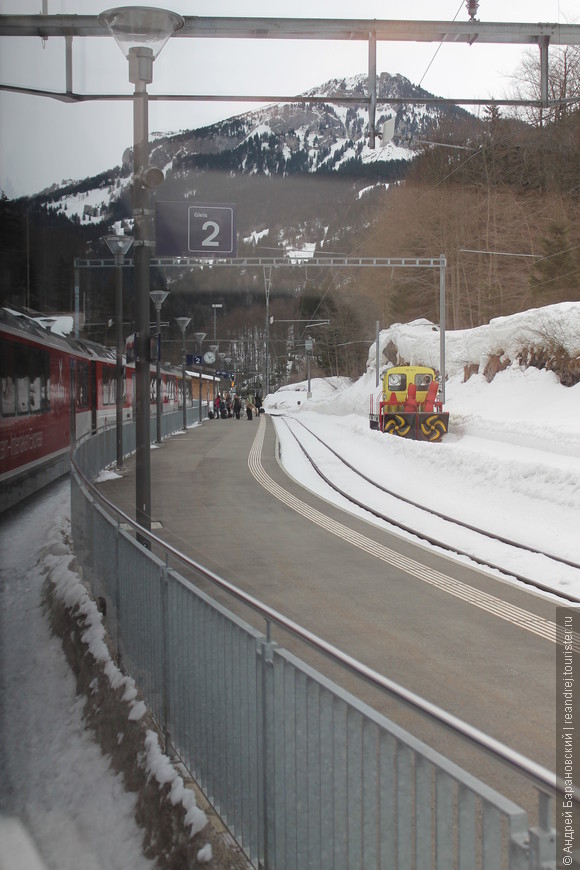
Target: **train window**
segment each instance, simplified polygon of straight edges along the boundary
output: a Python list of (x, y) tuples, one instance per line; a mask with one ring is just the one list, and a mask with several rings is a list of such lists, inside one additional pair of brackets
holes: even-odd
[(15, 412), (15, 389), (13, 377), (9, 374), (2, 374), (1, 379), (2, 401), (2, 416), (13, 416)]
[(431, 382), (432, 378), (431, 374), (425, 373), (420, 373), (415, 375), (415, 384), (418, 389), (423, 390), (428, 389), (429, 385)]
[(102, 396), (103, 405), (110, 405), (115, 403), (115, 383), (114, 374), (108, 367), (102, 366), (102, 382), (103, 398)]
[(76, 407), (78, 410), (83, 409), (88, 409), (89, 405), (89, 366), (87, 361), (78, 360), (76, 366)]
[(9, 342), (4, 342), (0, 348), (0, 371), (1, 393), (1, 408), (2, 416), (13, 416), (15, 413), (16, 399), (16, 393), (14, 375), (14, 345)]
[(40, 380), (40, 405), (42, 413), (48, 413), (50, 409), (50, 355), (46, 352), (42, 352), (42, 358)]
[(29, 409), (30, 413), (36, 413), (47, 412), (49, 405), (50, 361), (48, 352), (38, 349), (29, 353)]
[(50, 360), (48, 352), (39, 349), (30, 355), (29, 360), (29, 407), (30, 413), (39, 413), (48, 411), (50, 402)]
[(388, 374), (388, 387), (389, 391), (398, 391), (405, 390), (407, 386), (407, 379), (405, 373), (394, 373), (392, 374)]
[(39, 413), (41, 409), (41, 384), (40, 377), (30, 378), (29, 387), (30, 385), (29, 398), (29, 403), (30, 413)]
[(16, 411), (18, 415), (28, 414), (29, 410), (29, 384), (28, 349), (21, 345), (16, 345), (14, 355), (14, 372), (16, 391)]

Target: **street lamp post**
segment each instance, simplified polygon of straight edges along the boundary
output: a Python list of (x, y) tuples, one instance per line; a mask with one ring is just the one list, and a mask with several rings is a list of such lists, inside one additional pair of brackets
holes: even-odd
[(182, 390), (183, 412), (183, 430), (187, 430), (186, 401), (186, 359), (185, 336), (185, 332), (192, 318), (184, 317), (176, 318), (182, 333)]
[[(209, 346), (213, 357), (213, 400), (214, 412), (215, 410), (216, 386), (216, 365), (217, 353), (219, 349), (219, 344), (213, 344)], [(215, 331), (215, 325), (214, 328)]]
[(162, 440), (161, 419), (162, 421), (162, 399), (161, 376), (160, 368), (161, 362), (161, 308), (163, 303), (169, 294), (168, 291), (155, 290), (150, 292), (150, 298), (154, 305), (156, 313), (156, 327), (157, 333), (156, 354), (156, 441), (159, 445)]
[(214, 338), (214, 344), (216, 341), (216, 317), (217, 309), (221, 309), (224, 305), (221, 303), (214, 303), (216, 304), (212, 304), (213, 313), (214, 329), (213, 340)]
[(307, 356), (307, 398), (312, 398), (311, 385), (311, 357), (313, 349), (313, 339), (309, 337), (305, 338), (305, 348)]
[[(146, 85), (153, 81), (153, 62), (171, 35), (186, 24), (183, 17), (167, 10), (135, 6), (114, 8), (99, 14), (98, 21), (109, 29), (129, 63), (129, 81), (135, 85), (133, 101), (134, 152), (133, 198), (134, 239), (136, 363), (136, 521), (149, 532), (151, 528), (150, 416), (149, 363), (149, 271), (153, 232), (149, 191), (163, 182), (163, 172), (148, 165), (149, 154), (148, 131), (148, 101)], [(148, 540), (141, 540), (145, 547), (149, 547)]]
[(231, 356), (227, 355), (224, 357), (224, 361), (228, 371), (227, 381), (229, 390), (231, 387), (230, 366), (232, 360)]
[[(193, 334), (198, 346), (198, 355), (202, 357), (202, 345), (203, 341), (206, 336), (206, 332), (197, 332)], [(202, 379), (200, 371), (199, 384), (199, 423), (203, 422), (202, 421)]]
[(268, 395), (270, 391), (270, 367), (269, 344), (269, 330), (270, 324), (269, 307), (269, 303), (271, 284), (271, 267), (264, 267), (265, 294), (266, 304), (265, 333), (265, 394)]
[(122, 415), (124, 391), (123, 366), (123, 284), (122, 269), (125, 257), (133, 242), (133, 237), (115, 234), (103, 237), (110, 251), (114, 255), (116, 271), (116, 445), (117, 467), (121, 468), (123, 464), (123, 419)]

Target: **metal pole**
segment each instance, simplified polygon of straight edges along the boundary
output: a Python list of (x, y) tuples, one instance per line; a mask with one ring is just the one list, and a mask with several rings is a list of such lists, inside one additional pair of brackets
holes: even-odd
[[(203, 341), (206, 336), (206, 332), (198, 332), (193, 335), (198, 344), (198, 354), (202, 359), (203, 363), (202, 346)], [(201, 423), (203, 418), (202, 409), (202, 373), (200, 370), (199, 375), (199, 423)]]
[(186, 403), (186, 358), (185, 335), (185, 328), (182, 334), (182, 386), (183, 408), (183, 427), (184, 432), (187, 428)]
[(445, 335), (446, 325), (445, 310), (446, 306), (445, 293), (446, 269), (446, 258), (444, 254), (440, 254), (440, 259), (440, 367), (441, 389), (441, 399), (444, 404), (445, 400), (445, 368), (446, 364), (445, 357)]
[[(150, 375), (149, 366), (150, 344), (149, 310), (150, 264), (150, 198), (148, 189), (142, 184), (141, 175), (148, 163), (148, 102), (146, 84), (142, 81), (137, 81), (133, 100), (134, 112), (134, 176), (133, 181), (135, 294), (136, 356), (136, 521), (149, 532), (151, 528), (151, 481), (150, 458)], [(145, 539), (140, 541), (145, 547), (150, 548), (149, 540)]]
[(161, 307), (168, 295), (168, 291), (158, 290), (150, 291), (150, 297), (154, 304), (156, 311), (156, 329), (157, 333), (156, 352), (156, 443), (160, 444), (162, 441), (162, 386), (161, 371), (160, 367), (161, 363)]
[(549, 61), (548, 57), (549, 45), (550, 40), (549, 36), (543, 36), (539, 38), (540, 58), (540, 62), (541, 80), (540, 84), (541, 96), (541, 104), (542, 108), (547, 108), (549, 104)]
[(380, 325), (378, 319), (376, 322), (376, 337), (375, 341), (376, 345), (376, 387), (378, 387), (380, 379), (379, 373), (380, 361), (379, 342), (379, 338), (380, 330), (379, 332)]
[(75, 306), (74, 323), (74, 335), (78, 340), (80, 333), (80, 276), (79, 259), (75, 257), (74, 262), (74, 302)]
[(269, 396), (270, 390), (270, 367), (269, 344), (269, 301), (271, 281), (271, 267), (264, 267), (265, 292), (266, 304), (265, 342), (265, 394)]
[(217, 352), (219, 348), (219, 344), (210, 345), (210, 349), (214, 355), (213, 370), (212, 376), (213, 380), (213, 407), (215, 412), (216, 387), (216, 368)]
[(187, 327), (191, 321), (191, 318), (185, 317), (176, 318), (182, 333), (182, 392), (183, 414), (183, 423), (182, 427), (184, 431), (187, 429), (186, 401), (186, 357), (185, 334)]
[(110, 234), (102, 238), (113, 255), (115, 264), (116, 292), (115, 316), (116, 328), (116, 376), (115, 380), (116, 388), (116, 441), (117, 467), (121, 468), (123, 464), (123, 410), (124, 388), (123, 365), (123, 276), (122, 272), (125, 255), (131, 246), (133, 239), (123, 234)]
[(376, 32), (369, 32), (368, 50), (369, 50), (368, 62), (369, 68), (368, 80), (369, 104), (369, 147), (374, 150), (376, 141), (376, 132), (375, 128), (376, 118), (376, 104), (377, 100), (376, 87)]
[(198, 416), (200, 425), (202, 422), (202, 374), (200, 370), (199, 375), (199, 401)]
[(313, 347), (313, 341), (311, 338), (307, 337), (305, 341), (305, 348), (307, 356), (307, 397), (308, 399), (312, 397), (311, 388), (311, 355)]
[(161, 377), (160, 365), (161, 359), (161, 306), (156, 304), (156, 327), (157, 331), (156, 354), (156, 443), (160, 444), (162, 441), (161, 421), (162, 417), (162, 400)]
[[(149, 289), (150, 248), (153, 244), (153, 230), (151, 216), (149, 186), (158, 186), (163, 180), (163, 172), (148, 166), (149, 149), (148, 136), (148, 99), (146, 85), (153, 80), (153, 61), (169, 36), (184, 25), (184, 19), (176, 14), (163, 10), (151, 10), (141, 7), (120, 7), (101, 13), (98, 22), (108, 28), (129, 62), (129, 81), (135, 84), (133, 100), (134, 163), (133, 186), (135, 299), (136, 401), (136, 521), (149, 533), (151, 528), (150, 411), (150, 338), (149, 315), (150, 296)], [(137, 540), (146, 547), (151, 548), (148, 539), (138, 535)]]
[(124, 253), (115, 253), (116, 277), (116, 445), (117, 467), (121, 468), (123, 464), (123, 406), (124, 390), (123, 367), (123, 279), (122, 270), (124, 259)]

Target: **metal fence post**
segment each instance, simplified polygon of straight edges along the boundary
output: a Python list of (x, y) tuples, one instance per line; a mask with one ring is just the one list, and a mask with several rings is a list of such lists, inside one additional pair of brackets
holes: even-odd
[(170, 712), (169, 689), (169, 631), (168, 584), (169, 556), (166, 552), (165, 557), (165, 565), (160, 572), (161, 591), (162, 625), (163, 638), (162, 641), (162, 679), (163, 683), (162, 690), (162, 705), (163, 727), (165, 747), (165, 754), (169, 755), (170, 740), (169, 721)]
[(550, 827), (550, 822), (552, 797), (539, 791), (539, 811), (538, 826), (529, 830), (529, 870), (544, 870), (554, 859), (556, 839), (556, 831)]
[(115, 570), (114, 574), (115, 586), (114, 606), (115, 612), (115, 625), (114, 627), (116, 640), (115, 642), (117, 667), (122, 668), (121, 637), (121, 617), (120, 612), (121, 604), (120, 553), (120, 542), (121, 522), (120, 517), (117, 517), (115, 533)]
[(273, 652), (276, 645), (271, 639), (271, 624), (267, 621), (266, 632), (266, 639), (260, 643), (261, 671), (262, 707), (261, 725), (262, 735), (262, 777), (261, 781), (262, 791), (261, 799), (263, 826), (263, 870), (271, 870), (270, 855), (275, 853), (275, 813), (274, 809), (275, 786), (274, 753), (274, 719), (273, 714), (274, 708), (273, 697), (274, 691)]

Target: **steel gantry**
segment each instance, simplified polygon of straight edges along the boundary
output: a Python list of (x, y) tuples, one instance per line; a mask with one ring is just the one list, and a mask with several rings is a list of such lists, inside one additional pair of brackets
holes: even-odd
[[(209, 101), (267, 103), (288, 103), (306, 100), (310, 103), (326, 103), (367, 105), (369, 113), (369, 146), (374, 147), (376, 106), (389, 104), (482, 105), (525, 105), (545, 108), (577, 100), (573, 98), (550, 100), (548, 94), (548, 46), (580, 45), (580, 25), (565, 23), (478, 22), (473, 15), (473, 2), (466, 2), (467, 9), (471, 16), (468, 21), (434, 21), (349, 19), (183, 16), (184, 25), (173, 37), (180, 39), (321, 40), (366, 42), (368, 46), (368, 93), (364, 95), (346, 95), (318, 96), (299, 94), (262, 94), (172, 93), (149, 95), (149, 100), (166, 101)], [(376, 46), (378, 42), (404, 42), (464, 44), (472, 46), (484, 44), (538, 46), (540, 53), (541, 84), (539, 100), (493, 99), (478, 99), (459, 94), (452, 98), (422, 97), (378, 97), (376, 78)], [(73, 39), (111, 37), (96, 15), (43, 14), (0, 15), (0, 37), (37, 37), (43, 40), (58, 38), (64, 39), (65, 65), (65, 87), (61, 92), (21, 86), (15, 83), (0, 83), (0, 90), (48, 97), (67, 102), (106, 100), (132, 100), (132, 94), (76, 93), (73, 86)]]
[[(256, 257), (245, 257), (214, 259), (176, 257), (151, 258), (150, 266), (160, 268), (212, 268), (216, 267), (245, 268), (263, 268), (266, 299), (266, 343), (269, 337), (269, 301), (271, 285), (271, 272), (273, 268), (315, 267), (320, 268), (424, 268), (439, 269), (440, 349), (440, 367), (442, 399), (445, 402), (445, 341), (446, 257), (443, 253), (437, 257), (354, 257), (333, 254), (316, 256)], [(75, 334), (78, 334), (78, 327), (80, 320), (80, 268), (107, 268), (115, 265), (115, 260), (104, 258), (93, 258), (87, 259), (75, 258), (74, 264), (75, 306)], [(377, 336), (376, 347), (376, 358), (377, 374), (379, 369), (379, 349)], [(125, 259), (124, 268), (133, 266), (131, 259)], [(268, 369), (266, 375), (266, 382), (270, 381)]]

